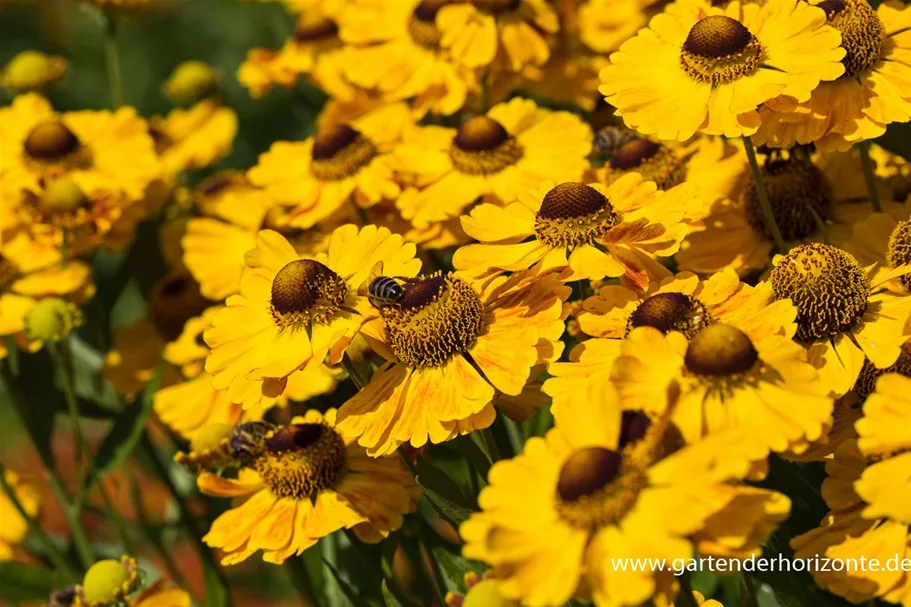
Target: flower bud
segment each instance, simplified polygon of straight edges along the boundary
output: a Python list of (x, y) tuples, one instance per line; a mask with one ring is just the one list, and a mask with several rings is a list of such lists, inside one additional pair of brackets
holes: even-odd
[(162, 87), (164, 92), (173, 103), (185, 103), (194, 101), (204, 96), (217, 86), (219, 78), (218, 74), (205, 63), (198, 61), (185, 61), (176, 67)]
[(5, 88), (14, 92), (23, 92), (38, 89), (62, 79), (68, 70), (68, 65), (65, 59), (55, 56), (50, 56), (39, 51), (27, 50), (16, 55), (7, 65), (3, 71), (2, 78), (2, 83)]
[(40, 301), (26, 314), (24, 321), (26, 335), (33, 340), (56, 342), (60, 341), (66, 337), (76, 328), (83, 324), (83, 315), (76, 305), (60, 298), (48, 298)]

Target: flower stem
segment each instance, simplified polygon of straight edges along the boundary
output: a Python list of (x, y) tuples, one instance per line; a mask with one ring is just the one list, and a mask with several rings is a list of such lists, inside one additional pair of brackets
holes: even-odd
[(678, 595), (680, 607), (698, 607), (691, 584), (689, 573), (684, 573), (684, 575), (680, 576), (680, 591)]
[(0, 487), (19, 514), (26, 522), (31, 532), (41, 545), (45, 552), (46, 556), (53, 566), (69, 581), (78, 581), (78, 576), (38, 524), (27, 512), (6, 480), (6, 468), (0, 461)]
[(868, 191), (870, 202), (874, 212), (882, 212), (881, 204), (876, 186), (873, 169), (872, 161), (869, 153), (870, 143), (866, 141), (856, 144), (859, 150), (861, 163)]
[(785, 254), (787, 251), (783, 238), (772, 211), (765, 185), (761, 175), (752, 141), (749, 136), (743, 136), (742, 139), (745, 151), (747, 155), (754, 182), (754, 184), (766, 224), (772, 234), (776, 247), (781, 254)]
[(343, 356), (342, 363), (343, 367), (355, 385), (359, 390), (364, 388), (370, 381), (370, 377), (365, 375), (361, 372), (362, 370), (351, 358), (346, 351)]
[(312, 581), (300, 556), (291, 556), (285, 563), (285, 567), (288, 572), (291, 581), (300, 596), (303, 600), (305, 605), (316, 607), (320, 605), (314, 591)]
[(107, 76), (113, 109), (118, 109), (124, 105), (124, 97), (119, 53), (117, 39), (117, 23), (115, 15), (109, 12), (105, 16), (106, 20), (105, 35), (105, 57), (107, 72)]

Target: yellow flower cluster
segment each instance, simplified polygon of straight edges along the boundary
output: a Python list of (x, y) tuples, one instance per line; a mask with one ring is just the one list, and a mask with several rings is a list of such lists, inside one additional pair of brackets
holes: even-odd
[[(90, 330), (105, 282), (92, 276), (106, 250), (143, 260), (138, 233), (149, 230), (164, 267), (145, 294), (147, 313), (117, 327), (100, 371), (121, 400), (134, 402), (145, 390), (157, 420), (185, 447), (174, 459), (193, 473), (201, 494), (237, 500), (209, 517), (203, 541), (232, 566), (259, 554), (266, 563), (283, 564), (339, 531), (351, 542), (378, 543), (417, 532), (407, 525), (443, 500), (421, 470), (442, 453), (459, 455), (485, 483), (454, 518), (463, 557), (489, 566), (488, 577), (447, 598), (452, 605), (565, 606), (714, 605), (668, 569), (618, 567), (620, 560), (757, 557), (790, 514), (793, 495), (774, 471), (826, 462), (822, 494), (829, 509), (819, 527), (790, 539), (797, 558), (911, 555), (911, 169), (906, 158), (871, 144), (890, 124), (911, 121), (911, 6), (862, 0), (673, 0), (285, 0), (295, 31), (280, 49), (251, 49), (235, 76), (255, 99), (277, 88), (317, 87), (329, 97), (306, 138), (271, 142), (252, 166), (221, 169), (238, 133), (239, 116), (216, 96), (227, 75), (195, 60), (179, 65), (161, 89), (178, 106), (165, 116), (142, 117), (134, 108), (58, 112), (40, 93), (22, 92), (0, 111), (0, 364), (37, 353), (45, 343), (68, 379), (71, 333)], [(96, 563), (73, 590), (76, 605), (189, 605), (183, 590), (130, 600), (139, 583), (135, 560)], [(814, 572), (816, 585), (856, 603), (878, 600), (911, 606), (911, 580), (904, 574)], [(18, 55), (2, 74), (6, 89), (30, 91), (63, 78), (64, 60), (36, 53)], [(9, 473), (12, 531), (0, 533), (0, 559), (11, 558), (39, 504), (29, 485)], [(106, 11), (142, 3), (92, 0)]]

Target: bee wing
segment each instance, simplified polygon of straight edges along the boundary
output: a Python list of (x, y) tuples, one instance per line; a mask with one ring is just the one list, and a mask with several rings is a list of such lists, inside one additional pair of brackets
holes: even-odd
[(371, 269), (365, 282), (360, 285), (358, 289), (358, 295), (365, 296), (368, 294), (369, 286), (376, 278), (382, 275), (383, 269), (383, 261), (381, 260), (376, 262)]

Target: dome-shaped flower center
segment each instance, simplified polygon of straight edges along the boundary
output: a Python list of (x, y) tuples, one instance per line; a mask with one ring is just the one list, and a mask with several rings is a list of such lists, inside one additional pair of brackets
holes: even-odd
[(80, 595), (80, 603), (91, 607), (102, 606), (109, 606), (117, 604), (138, 587), (138, 576), (135, 562), (132, 558), (126, 557), (120, 560), (108, 559), (97, 562), (89, 568), (85, 575), (81, 588), (76, 592)]
[(158, 281), (154, 286), (149, 298), (149, 317), (162, 337), (167, 341), (175, 340), (180, 334), (187, 320), (199, 315), (214, 303), (201, 295), (199, 283), (190, 275), (184, 271), (177, 271)]
[(385, 307), (381, 308), (390, 347), (397, 358), (407, 365), (415, 368), (440, 367), (454, 356), (467, 353), (474, 345), (485, 327), (484, 309), (480, 297), (468, 283), (452, 275), (437, 274), (408, 283), (403, 296), (395, 307)]
[(485, 175), (497, 173), (519, 161), (523, 155), (523, 150), (516, 140), (499, 122), (484, 115), (479, 115), (465, 120), (459, 128), (451, 146), (450, 155), (454, 168), (460, 172), (473, 175)]
[(521, 4), (521, 0), (470, 0), (479, 10), (493, 14), (499, 14), (517, 10)]
[(61, 213), (62, 214), (71, 213), (88, 206), (89, 200), (77, 183), (68, 177), (62, 177), (47, 182), (45, 189), (39, 200), (38, 205), (43, 211), (53, 214)]
[(253, 466), (261, 476), (264, 482), (275, 496), (303, 500), (333, 486), (344, 469), (346, 448), (343, 439), (332, 427), (322, 423), (304, 423), (285, 426), (276, 430), (267, 438), (261, 455), (253, 462)]
[(854, 390), (860, 398), (864, 399), (874, 391), (877, 379), (887, 373), (897, 373), (907, 377), (911, 377), (911, 345), (905, 344), (901, 347), (901, 352), (895, 363), (887, 368), (881, 369), (876, 368), (868, 359), (866, 359), (854, 387)]
[(408, 32), (414, 43), (430, 50), (438, 50), (442, 35), (436, 25), (435, 21), (437, 14), (442, 7), (451, 2), (451, 0), (422, 0), (414, 10), (408, 24)]
[(321, 181), (338, 181), (352, 176), (369, 163), (377, 154), (377, 148), (371, 140), (353, 128), (347, 125), (333, 125), (323, 129), (315, 136), (312, 151), (311, 174)]
[(4, 291), (15, 282), (19, 274), (19, 269), (16, 264), (7, 258), (0, 254), (0, 292)]
[(717, 378), (728, 377), (746, 372), (753, 368), (759, 359), (758, 353), (749, 337), (738, 329), (727, 325), (715, 324), (702, 330), (689, 342), (685, 356), (685, 364), (687, 369), (696, 375)]
[(271, 424), (261, 421), (249, 421), (236, 425), (228, 439), (229, 454), (242, 465), (248, 465), (261, 455), (265, 446), (266, 438), (275, 427)]
[(621, 432), (619, 442), (619, 448), (623, 448), (639, 441), (644, 438), (651, 425), (650, 419), (646, 414), (641, 411), (631, 411), (627, 410), (622, 412), (621, 427)]
[(853, 78), (876, 64), (881, 56), (886, 36), (884, 25), (875, 11), (866, 0), (825, 0), (816, 6), (825, 11), (830, 25), (840, 31), (842, 38), (841, 46), (847, 51), (842, 63), (845, 67), (844, 79)]
[(80, 142), (74, 133), (59, 120), (50, 120), (39, 124), (32, 128), (24, 141), (24, 150), (33, 158), (39, 160), (59, 160), (80, 148)]
[(640, 173), (645, 180), (657, 182), (659, 189), (665, 190), (683, 182), (685, 175), (685, 165), (669, 147), (646, 139), (634, 138), (621, 144), (612, 155), (608, 164), (608, 179), (612, 181), (610, 174), (614, 172), (622, 174), (631, 170)]
[(309, 325), (311, 322), (324, 323), (339, 310), (346, 300), (348, 293), (347, 285), (341, 277), (322, 263), (309, 259), (301, 259), (290, 262), (280, 269), (273, 280), (271, 291), (271, 311), (276, 324), (281, 327)]
[[(828, 181), (819, 169), (810, 161), (798, 156), (791, 156), (790, 158), (767, 162), (761, 170), (767, 191), (772, 212), (785, 240), (792, 241), (810, 237), (818, 231), (820, 221), (829, 216), (831, 211), (831, 188)], [(760, 201), (752, 179), (744, 191), (743, 200), (747, 220), (751, 227), (770, 241), (772, 236), (764, 217)]]
[(758, 67), (762, 50), (757, 38), (740, 22), (727, 16), (713, 15), (697, 21), (690, 30), (681, 50), (681, 64), (685, 72), (695, 80), (716, 85), (733, 81), (753, 73)]
[(636, 327), (647, 326), (653, 327), (664, 333), (675, 331), (683, 333), (689, 338), (693, 338), (699, 331), (711, 324), (712, 318), (704, 305), (696, 298), (680, 293), (669, 292), (652, 295), (639, 304), (630, 316), (627, 323), (627, 333)]
[(556, 490), (557, 509), (562, 518), (571, 525), (585, 529), (616, 523), (632, 508), (646, 484), (645, 472), (626, 460), (621, 452), (601, 447), (586, 447), (577, 450), (566, 459), (559, 473)]
[[(911, 264), (911, 220), (900, 221), (890, 236), (889, 244), (886, 255), (887, 261), (892, 268), (897, 268), (903, 265)], [(911, 274), (905, 274), (899, 278), (900, 284), (907, 290), (911, 291)]]
[(553, 247), (573, 247), (585, 244), (590, 244), (620, 223), (621, 219), (606, 196), (594, 188), (577, 182), (567, 182), (555, 186), (545, 195), (535, 221), (535, 232), (538, 239)]
[(790, 298), (798, 310), (796, 339), (805, 342), (830, 339), (851, 330), (862, 318), (866, 310), (870, 289), (869, 281), (864, 270), (852, 255), (832, 246), (815, 243), (793, 248), (771, 271), (771, 281), (775, 298), (780, 300)]
[(297, 23), (294, 30), (294, 37), (297, 42), (306, 43), (316, 42), (336, 38), (339, 31), (337, 24), (332, 20), (325, 17), (320, 18), (309, 20), (302, 20)]

